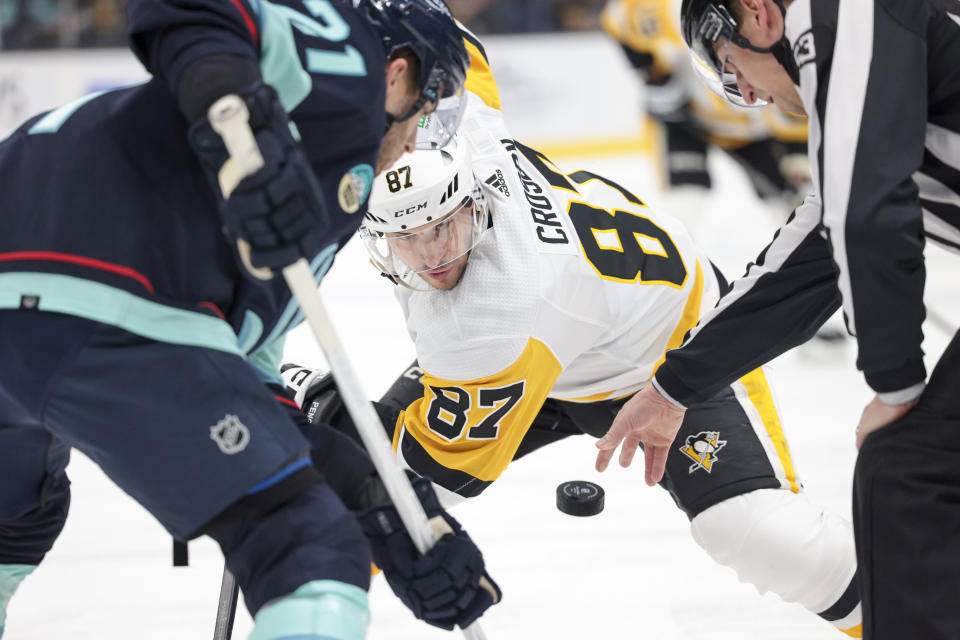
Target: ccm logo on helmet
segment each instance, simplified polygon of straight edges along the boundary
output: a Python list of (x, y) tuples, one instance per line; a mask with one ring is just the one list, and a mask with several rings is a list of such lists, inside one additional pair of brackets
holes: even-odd
[(412, 214), (423, 209), (427, 209), (427, 202), (426, 201), (393, 212), (393, 217), (397, 218)]

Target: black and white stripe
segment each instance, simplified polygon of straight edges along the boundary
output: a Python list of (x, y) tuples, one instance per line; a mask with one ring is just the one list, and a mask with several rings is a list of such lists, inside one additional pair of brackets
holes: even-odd
[(795, 0), (788, 9), (786, 24), (789, 41), (813, 42), (814, 56), (806, 46), (804, 64), (799, 66), (801, 95), (809, 117), (809, 150), (816, 195), (806, 200), (746, 273), (692, 333), (683, 349), (672, 352), (657, 374), (656, 385), (682, 405), (697, 401), (812, 335), (842, 298), (848, 324), (859, 340), (859, 365), (875, 390), (889, 394), (912, 389), (922, 380), (923, 236), (954, 250), (960, 249), (960, 114), (960, 3), (956, 0)]
[(839, 5), (830, 86), (823, 123), (823, 162), (821, 174), (823, 208), (823, 222), (830, 231), (834, 257), (839, 267), (838, 285), (842, 295), (848, 328), (855, 336), (857, 319), (853, 306), (848, 261), (845, 222), (850, 195), (866, 97), (873, 46), (873, 30), (861, 27), (873, 23), (874, 0), (843, 0)]
[[(919, 188), (925, 231), (929, 238), (954, 251), (960, 252), (960, 178), (960, 133), (928, 121), (925, 145), (926, 151), (922, 167), (914, 176)], [(948, 14), (949, 18), (960, 26), (960, 17)]]

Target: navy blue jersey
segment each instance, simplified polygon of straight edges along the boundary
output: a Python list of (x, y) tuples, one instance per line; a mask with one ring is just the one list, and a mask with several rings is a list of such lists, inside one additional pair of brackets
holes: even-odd
[(283, 280), (257, 282), (242, 273), (222, 226), (212, 188), (187, 142), (188, 125), (177, 106), (174, 89), (184, 68), (199, 57), (225, 53), (258, 59), (264, 81), (276, 88), (303, 142), (336, 228), (315, 249), (311, 267), (318, 278), (328, 269), (335, 251), (360, 225), (385, 124), (385, 51), (379, 36), (348, 2), (320, 0), (301, 1), (181, 0), (166, 2), (131, 0), (128, 4), (133, 48), (155, 78), (143, 84), (86, 97), (30, 120), (0, 144), (0, 308), (25, 307), (72, 314), (115, 325), (155, 340), (205, 346), (246, 355), (280, 345), (277, 341), (300, 317)]

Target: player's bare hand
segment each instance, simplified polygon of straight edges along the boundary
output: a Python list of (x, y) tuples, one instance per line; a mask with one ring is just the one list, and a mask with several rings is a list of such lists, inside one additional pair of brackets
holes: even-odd
[(888, 425), (897, 420), (913, 408), (919, 401), (919, 397), (901, 405), (887, 405), (880, 401), (879, 396), (875, 396), (863, 411), (856, 432), (856, 446), (859, 451), (866, 437), (873, 432)]
[(685, 411), (664, 398), (651, 383), (632, 397), (620, 410), (607, 434), (595, 444), (599, 450), (596, 462), (596, 469), (601, 472), (606, 469), (617, 447), (622, 445), (619, 462), (622, 467), (629, 467), (640, 443), (644, 444), (646, 481), (651, 487), (661, 480), (665, 469), (667, 455), (681, 424)]

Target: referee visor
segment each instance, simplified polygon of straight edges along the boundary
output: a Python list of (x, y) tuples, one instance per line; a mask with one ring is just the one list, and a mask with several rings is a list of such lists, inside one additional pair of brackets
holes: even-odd
[(728, 70), (727, 60), (731, 43), (743, 48), (756, 50), (746, 38), (739, 33), (736, 22), (726, 6), (710, 3), (703, 11), (693, 26), (689, 44), (693, 55), (691, 62), (696, 74), (709, 90), (726, 101), (740, 107), (757, 107), (767, 105), (766, 101), (758, 99), (751, 103), (746, 102), (740, 90), (736, 74)]

